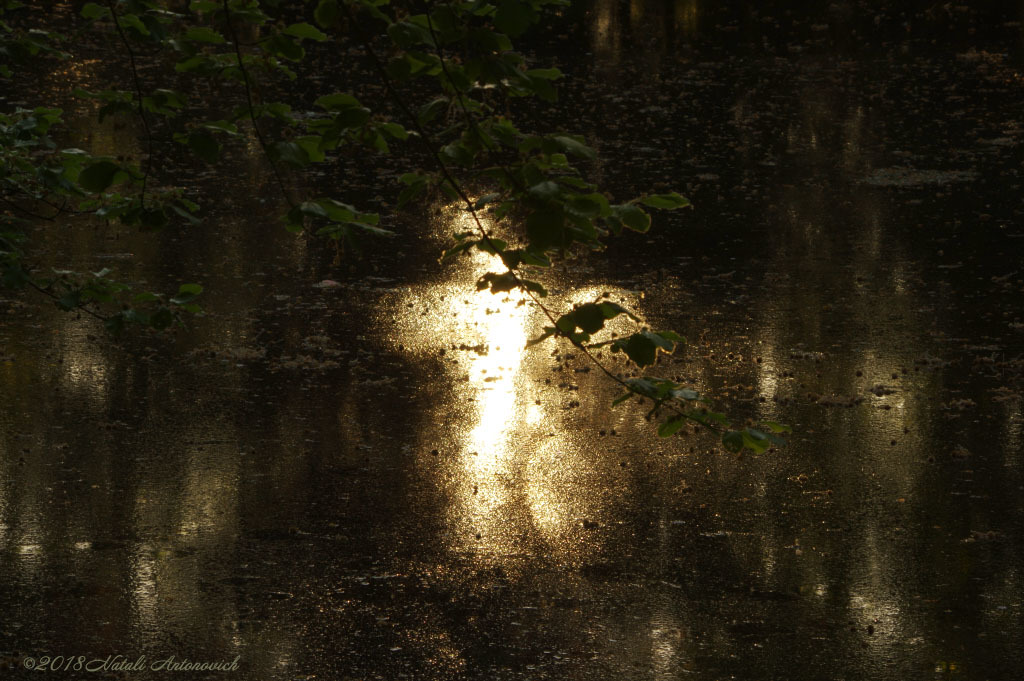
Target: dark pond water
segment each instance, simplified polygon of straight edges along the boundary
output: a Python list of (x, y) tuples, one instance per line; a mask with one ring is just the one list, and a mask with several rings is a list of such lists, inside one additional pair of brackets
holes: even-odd
[[(143, 337), (115, 346), (92, 321), (60, 314), (35, 298), (6, 296), (0, 306), (0, 654), (11, 678), (44, 678), (17, 668), (27, 655), (238, 661), (238, 671), (174, 677), (232, 679), (1019, 679), (1024, 665), (1024, 416), (1024, 212), (1020, 177), (1024, 126), (1023, 7), (1017, 3), (792, 3), (597, 2), (569, 17), (536, 52), (571, 74), (559, 109), (602, 150), (597, 179), (623, 199), (636, 187), (672, 186), (692, 197), (697, 210), (659, 218), (651, 234), (625, 237), (608, 252), (572, 262), (568, 281), (548, 281), (560, 305), (608, 294), (632, 304), (652, 326), (680, 330), (691, 343), (657, 370), (689, 380), (737, 418), (775, 419), (795, 426), (790, 447), (737, 459), (704, 433), (659, 441), (639, 407), (608, 407), (616, 391), (564, 346), (522, 347), (545, 322), (531, 307), (472, 291), (484, 259), (439, 268), (436, 255), (465, 216), (449, 207), (391, 220), (409, 238), (336, 259), (320, 245), (296, 241), (273, 221), (281, 204), (255, 146), (235, 151), (220, 175), (185, 174), (208, 207), (203, 227), (144, 236), (98, 225), (40, 227), (44, 262), (90, 268), (108, 267), (158, 288), (199, 280), (210, 315), (173, 341)], [(119, 72), (97, 56), (44, 71), (38, 91), (58, 100), (75, 86), (106, 86)], [(138, 154), (137, 124), (128, 118), (97, 126), (83, 111), (70, 133), (96, 153)], [(389, 197), (393, 169), (351, 160), (322, 183), (344, 183), (354, 195)], [(113, 678), (166, 678), (167, 672), (124, 672)], [(100, 673), (66, 672), (48, 678), (103, 678)]]

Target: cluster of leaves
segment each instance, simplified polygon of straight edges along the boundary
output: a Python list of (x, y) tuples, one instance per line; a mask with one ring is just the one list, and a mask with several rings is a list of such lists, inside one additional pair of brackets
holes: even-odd
[[(81, 12), (95, 30), (107, 32), (125, 44), (134, 81), (128, 88), (76, 93), (99, 104), (98, 116), (139, 115), (152, 149), (149, 118), (160, 117), (172, 131), (173, 139), (206, 163), (217, 163), (226, 145), (256, 135), (288, 204), (283, 223), (293, 232), (345, 241), (362, 234), (390, 236), (379, 215), (330, 196), (293, 196), (282, 179), (284, 169), (294, 172), (332, 159), (342, 147), (356, 146), (369, 153), (390, 153), (394, 145), (414, 145), (431, 160), (432, 170), (404, 173), (397, 190), (400, 207), (436, 194), (461, 203), (476, 228), (456, 235), (442, 262), (474, 249), (490, 255), (502, 268), (479, 277), (478, 288), (496, 293), (522, 290), (552, 322), (534, 342), (563, 337), (596, 361), (590, 350), (606, 345), (643, 369), (656, 364), (659, 353), (671, 353), (684, 339), (673, 332), (648, 330), (634, 313), (610, 301), (587, 302), (560, 316), (545, 304), (544, 271), (576, 251), (603, 249), (608, 239), (629, 230), (643, 233), (652, 227), (651, 210), (673, 210), (689, 206), (687, 199), (672, 191), (617, 201), (584, 178), (596, 152), (582, 137), (565, 130), (537, 131), (520, 128), (510, 115), (521, 98), (555, 101), (560, 70), (532, 67), (511, 42), (569, 0), (394, 0), (318, 0), (307, 21), (295, 21), (294, 9), (277, 0), (193, 0), (186, 11), (175, 11), (157, 0), (112, 0), (85, 4)], [(79, 150), (51, 150), (44, 160), (30, 152), (18, 152), (37, 174), (50, 167), (51, 177), (19, 180), (41, 200), (57, 196), (79, 198), (77, 209), (142, 227), (163, 227), (173, 220), (192, 220), (197, 207), (177, 193), (147, 191), (148, 170), (117, 159), (91, 157)], [(297, 79), (296, 69), (310, 50), (334, 43), (360, 43), (390, 96), (398, 118), (371, 109), (351, 92), (325, 92), (312, 101), (259, 101), (254, 92), (257, 79)], [(776, 428), (731, 430), (725, 418), (697, 406), (699, 395), (666, 379), (618, 377), (602, 367), (627, 393), (653, 403), (651, 415), (669, 412), (658, 433), (671, 436), (686, 420), (721, 431), (726, 447), (763, 451), (776, 435)], [(134, 61), (138, 50), (174, 56), (176, 72), (198, 79), (236, 83), (245, 95), (210, 121), (189, 114), (188, 94), (166, 87), (144, 88)], [(61, 306), (73, 308), (108, 302), (124, 291), (101, 272), (85, 278), (63, 273), (34, 285), (54, 295)], [(199, 286), (185, 285), (176, 297), (136, 296), (134, 301), (157, 306), (147, 314), (121, 309), (112, 329), (131, 321), (163, 328), (181, 311), (194, 311)], [(635, 332), (595, 343), (592, 338), (622, 314), (636, 326)], [(470, 199), (467, 186), (489, 188), (482, 196)], [(28, 135), (37, 145), (46, 143), (45, 129)], [(3, 252), (20, 254), (17, 238)], [(3, 154), (15, 147), (0, 139)], [(118, 192), (120, 187), (135, 187), (138, 193)], [(35, 119), (52, 122), (43, 111)], [(241, 35), (257, 37), (243, 45)]]
[(42, 54), (65, 55), (52, 45), (62, 37), (51, 31), (41, 28), (26, 30), (16, 28), (5, 20), (6, 13), (25, 7), (24, 3), (17, 0), (0, 0), (0, 78), (10, 78), (13, 74), (10, 64), (23, 63)]
[[(138, 179), (138, 170), (107, 159), (94, 157), (78, 149), (58, 149), (50, 134), (51, 128), (61, 122), (61, 110), (41, 107), (32, 110), (18, 109), (10, 113), (0, 113), (0, 198), (7, 210), (0, 214), (0, 280), (5, 288), (33, 288), (50, 297), (64, 310), (83, 310), (103, 319), (108, 329), (116, 333), (129, 323), (162, 329), (182, 320), (182, 313), (197, 313), (202, 310), (191, 300), (203, 290), (196, 284), (183, 285), (176, 296), (169, 298), (150, 292), (135, 293), (131, 286), (108, 278), (109, 270), (90, 273), (56, 270), (48, 274), (39, 272), (25, 261), (26, 230), (34, 221), (55, 219), (66, 216), (70, 200), (77, 200), (78, 209), (109, 219), (118, 218), (126, 224), (166, 223), (166, 217), (154, 217), (157, 204), (165, 206), (192, 219), (192, 215), (171, 201), (170, 195), (160, 196), (161, 203), (142, 206), (137, 198), (102, 193), (110, 184)], [(113, 307), (118, 311), (104, 314), (96, 311), (97, 306)], [(195, 210), (196, 205), (178, 196), (177, 201)]]
[(613, 400), (613, 406), (620, 404), (635, 396), (646, 398), (654, 404), (647, 418), (653, 417), (663, 411), (669, 411), (658, 427), (658, 436), (669, 437), (675, 434), (689, 422), (711, 429), (721, 431), (723, 445), (735, 453), (747, 448), (756, 453), (763, 453), (773, 445), (785, 445), (785, 440), (779, 435), (792, 432), (790, 427), (773, 421), (766, 421), (758, 427), (747, 427), (740, 429), (733, 429), (728, 417), (723, 413), (711, 411), (706, 405), (710, 402), (697, 392), (668, 379), (646, 376), (624, 380), (628, 391)]
[[(618, 379), (625, 391), (611, 405), (616, 406), (634, 398), (652, 403), (647, 419), (660, 418), (658, 436), (669, 437), (675, 434), (688, 422), (713, 430), (721, 431), (723, 444), (731, 451), (738, 452), (746, 448), (758, 453), (766, 451), (770, 446), (785, 444), (779, 434), (791, 432), (788, 426), (769, 421), (756, 428), (734, 429), (725, 414), (709, 411), (709, 401), (694, 390), (667, 378), (644, 376)], [(655, 365), (660, 352), (671, 354), (686, 340), (673, 331), (642, 328), (630, 334), (592, 343), (592, 337), (605, 329), (606, 322), (623, 315), (640, 325), (641, 319), (619, 304), (604, 299), (576, 306), (572, 311), (558, 317), (553, 326), (546, 326), (542, 335), (529, 341), (527, 345), (535, 345), (553, 336), (562, 336), (589, 354), (590, 350), (608, 346), (613, 353), (622, 353), (634, 364), (641, 368)]]

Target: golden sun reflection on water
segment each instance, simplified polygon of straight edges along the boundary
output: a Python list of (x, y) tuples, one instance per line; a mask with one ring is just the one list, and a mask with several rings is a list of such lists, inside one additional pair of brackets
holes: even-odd
[[(484, 556), (511, 556), (535, 551), (538, 544), (566, 559), (600, 547), (595, 537), (581, 535), (582, 522), (600, 513), (589, 477), (594, 468), (593, 453), (568, 423), (563, 394), (556, 389), (551, 364), (552, 343), (528, 349), (525, 343), (551, 321), (520, 292), (493, 294), (475, 291), (474, 281), (487, 271), (503, 271), (499, 258), (476, 252), (445, 268), (445, 279), (407, 290), (393, 305), (394, 342), (426, 355), (439, 356), (443, 368), (440, 382), (455, 388), (438, 403), (436, 422), (452, 424), (441, 446), (443, 472), (435, 477), (445, 496), (451, 550)], [(574, 292), (574, 299), (580, 301), (601, 295), (603, 288)], [(438, 447), (433, 435), (425, 434), (424, 451)], [(550, 303), (557, 310), (567, 306), (563, 301)]]

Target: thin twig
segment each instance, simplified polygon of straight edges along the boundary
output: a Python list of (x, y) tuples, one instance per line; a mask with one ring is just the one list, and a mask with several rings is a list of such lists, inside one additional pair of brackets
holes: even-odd
[(137, 111), (143, 125), (147, 143), (147, 154), (145, 166), (145, 170), (142, 175), (142, 182), (140, 194), (140, 206), (145, 209), (146, 188), (153, 157), (153, 138), (147, 117), (146, 118), (143, 102), (144, 97), (136, 63), (134, 51), (119, 21), (114, 0), (108, 0), (108, 5), (117, 31), (127, 51), (137, 99)]
[(225, 20), (237, 58), (238, 66), (243, 78), (249, 116), (259, 143), (264, 154), (270, 164), (284, 198), (291, 208), (296, 208), (295, 204), (286, 188), (283, 178), (276, 164), (269, 156), (269, 146), (260, 129), (256, 118), (252, 94), (252, 88), (247, 70), (244, 66), (240, 43), (231, 18), (231, 11), (229, 5), (229, 0), (223, 0), (223, 6), (225, 14)]
[[(59, 296), (46, 288), (41, 287), (30, 279), (27, 279), (27, 284), (38, 292), (55, 300), (60, 300)], [(88, 314), (102, 321), (107, 321), (111, 317), (105, 316), (90, 309), (85, 306), (89, 303), (75, 305), (75, 309), (86, 312)]]
[[(429, 8), (424, 3), (423, 8), (428, 28), (435, 46), (435, 51), (440, 63), (441, 68), (447, 80), (456, 94), (456, 99), (462, 111), (468, 126), (476, 133), (477, 137), (486, 149), (491, 152), (495, 151), (488, 143), (480, 130), (476, 120), (465, 105), (463, 93), (459, 90), (451, 76), (444, 57), (443, 51), (431, 18)], [(498, 163), (508, 180), (520, 190), (525, 189), (505, 164), (499, 160)]]
[(37, 219), (49, 221), (54, 221), (56, 217), (60, 212), (60, 210), (52, 216), (47, 216), (36, 213), (22, 206), (16, 202), (6, 197), (0, 197), (0, 199), (17, 211), (18, 211), (30, 217)]

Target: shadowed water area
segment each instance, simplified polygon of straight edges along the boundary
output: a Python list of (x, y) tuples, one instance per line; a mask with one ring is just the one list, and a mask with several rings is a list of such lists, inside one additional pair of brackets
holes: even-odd
[[(560, 309), (606, 295), (635, 309), (651, 327), (677, 330), (690, 342), (651, 371), (690, 383), (736, 419), (770, 419), (794, 426), (790, 446), (756, 456), (727, 454), (707, 432), (659, 440), (641, 404), (609, 405), (619, 390), (564, 342), (523, 348), (547, 321), (531, 304), (475, 291), (475, 278), (496, 265), (481, 254), (438, 266), (437, 255), (470, 218), (456, 207), (439, 205), (384, 218), (402, 236), (342, 254), (287, 233), (276, 220), (284, 204), (255, 142), (235, 147), (217, 168), (189, 164), (168, 141), (157, 155), (157, 172), (198, 194), (204, 224), (145, 235), (101, 223), (39, 226), (44, 264), (115, 271), (159, 291), (197, 280), (208, 315), (171, 339), (145, 335), (112, 344), (99, 323), (57, 311), (45, 300), (4, 292), (0, 308), (0, 650), (6, 666), (46, 655), (238, 661), (239, 670), (177, 677), (271, 681), (301, 679), (1018, 679), (1024, 672), (1024, 310), (1024, 213), (1020, 176), (1024, 131), (1024, 6), (1019, 3), (730, 3), (597, 0), (573, 11), (530, 49), (538, 64), (555, 63), (569, 76), (550, 119), (586, 135), (602, 155), (591, 176), (621, 200), (652, 187), (682, 191), (696, 210), (657, 215), (651, 233), (626, 235), (544, 281)], [(4, 93), (6, 103), (65, 100), (73, 139), (93, 153), (140, 155), (139, 124), (128, 115), (96, 123), (93, 109), (69, 98), (72, 87), (101, 88), (127, 75), (111, 54), (96, 45), (81, 60), (40, 66), (35, 89)], [(288, 177), (292, 188), (328, 187), (364, 204), (392, 203), (403, 160), (350, 155), (318, 178)], [(366, 70), (357, 49), (314, 62), (321, 89), (337, 69)], [(167, 678), (167, 672), (120, 672), (112, 678)], [(630, 372), (620, 357), (604, 354), (613, 372)], [(143, 72), (156, 83), (162, 68), (150, 63)]]

